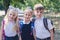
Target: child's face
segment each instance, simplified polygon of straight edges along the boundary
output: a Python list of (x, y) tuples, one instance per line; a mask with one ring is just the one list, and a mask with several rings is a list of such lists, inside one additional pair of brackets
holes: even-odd
[(24, 16), (25, 20), (29, 21), (32, 16), (32, 13), (28, 11), (24, 13)]
[(36, 10), (34, 10), (34, 13), (37, 18), (40, 18), (42, 15), (44, 11), (43, 9), (38, 10), (40, 9)]
[(15, 20), (17, 16), (16, 13), (17, 12), (11, 11), (13, 12), (10, 11), (8, 15), (8, 19), (11, 20)]

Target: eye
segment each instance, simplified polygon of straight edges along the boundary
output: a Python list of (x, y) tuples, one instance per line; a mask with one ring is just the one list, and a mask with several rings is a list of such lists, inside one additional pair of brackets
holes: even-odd
[(10, 15), (12, 15), (11, 13)]
[(25, 14), (26, 16), (28, 15), (26, 14)]
[(30, 15), (31, 14), (27, 15), (30, 16)]
[(26, 13), (26, 15), (27, 15), (27, 14)]
[(13, 16), (15, 16), (14, 14)]

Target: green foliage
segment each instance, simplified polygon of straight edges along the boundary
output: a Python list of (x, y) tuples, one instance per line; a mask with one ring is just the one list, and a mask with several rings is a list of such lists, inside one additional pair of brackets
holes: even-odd
[[(40, 3), (44, 5), (45, 9), (50, 10), (52, 10), (56, 12), (60, 12), (60, 0), (10, 0), (11, 1), (10, 4), (11, 5), (15, 7), (18, 7), (23, 10), (28, 6), (31, 6), (33, 8), (34, 5), (38, 3)], [(2, 0), (0, 0), (1, 1), (0, 4), (2, 4)], [(7, 0), (7, 1), (8, 1), (8, 0)]]
[(0, 10), (3, 10), (4, 9), (3, 2), (4, 1), (0, 0)]
[[(40, 3), (44, 5), (45, 9), (50, 10), (54, 10), (52, 11), (59, 12), (60, 11), (60, 7), (59, 3), (60, 5), (60, 0), (22, 0), (24, 1), (19, 0), (21, 1), (17, 0), (16, 1), (12, 0), (15, 2), (13, 3), (12, 1), (13, 4), (22, 9), (24, 9), (28, 6), (31, 6), (33, 9), (33, 7), (36, 3)], [(24, 3), (23, 4), (23, 2), (24, 2)]]

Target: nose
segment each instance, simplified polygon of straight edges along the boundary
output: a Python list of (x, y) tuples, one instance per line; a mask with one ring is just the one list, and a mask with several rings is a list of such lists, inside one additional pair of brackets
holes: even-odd
[(11, 18), (14, 16), (10, 15)]
[(26, 17), (29, 17), (27, 14)]

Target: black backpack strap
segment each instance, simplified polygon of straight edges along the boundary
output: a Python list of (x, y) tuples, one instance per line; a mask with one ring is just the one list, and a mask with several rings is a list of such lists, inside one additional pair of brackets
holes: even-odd
[(53, 21), (51, 19), (51, 23), (53, 26)]
[(48, 26), (47, 18), (43, 18), (43, 21), (45, 29), (49, 31), (50, 33)]

